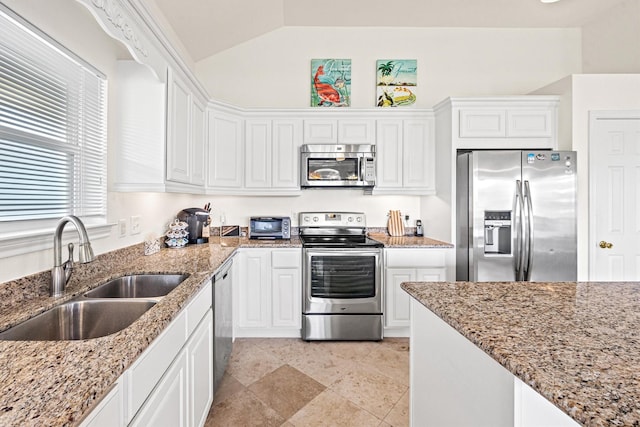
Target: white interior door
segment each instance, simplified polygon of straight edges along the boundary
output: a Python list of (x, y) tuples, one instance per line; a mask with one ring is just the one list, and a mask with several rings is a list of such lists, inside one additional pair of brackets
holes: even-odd
[(603, 281), (631, 281), (640, 280), (640, 204), (640, 112), (597, 112), (590, 115), (590, 227), (591, 235), (589, 240), (590, 250), (590, 280)]

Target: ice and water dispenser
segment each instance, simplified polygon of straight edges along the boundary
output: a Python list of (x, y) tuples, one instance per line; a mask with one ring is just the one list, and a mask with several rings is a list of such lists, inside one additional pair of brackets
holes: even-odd
[(511, 210), (507, 211), (484, 211), (484, 254), (511, 254)]

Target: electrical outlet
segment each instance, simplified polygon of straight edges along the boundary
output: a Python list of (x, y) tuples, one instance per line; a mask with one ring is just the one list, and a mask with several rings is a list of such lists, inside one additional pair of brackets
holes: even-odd
[(127, 220), (125, 219), (120, 219), (118, 222), (119, 237), (126, 237), (127, 231)]
[(130, 229), (131, 235), (139, 234), (141, 231), (141, 223), (140, 225), (141, 220), (141, 216), (137, 215), (135, 215), (130, 217), (130, 223), (131, 231)]

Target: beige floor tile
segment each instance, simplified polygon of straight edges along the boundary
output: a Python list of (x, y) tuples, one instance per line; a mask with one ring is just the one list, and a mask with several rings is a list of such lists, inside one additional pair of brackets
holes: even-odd
[(400, 400), (396, 404), (389, 413), (384, 420), (388, 424), (393, 427), (409, 427), (410, 420), (409, 413), (409, 398), (410, 394), (408, 389)]
[(311, 377), (322, 384), (328, 387), (332, 385), (335, 381), (343, 377), (354, 368), (356, 362), (333, 355), (329, 350), (318, 345), (314, 345), (304, 348), (304, 352), (294, 353), (288, 359), (288, 364)]
[(327, 388), (303, 373), (288, 365), (284, 365), (251, 385), (249, 388), (254, 394), (286, 419), (290, 417), (303, 407), (319, 394)]
[(359, 427), (376, 426), (380, 424), (381, 420), (359, 407), (355, 404), (330, 390), (325, 390), (288, 420), (292, 424), (297, 427), (308, 426), (320, 427), (324, 426), (339, 427)]
[(409, 352), (410, 345), (409, 338), (386, 338), (380, 342), (381, 347), (390, 348), (397, 351), (402, 351)]
[(409, 387), (409, 352), (405, 351), (397, 351), (388, 346), (380, 346), (369, 353), (362, 361), (364, 363), (378, 372), (391, 378), (395, 381)]
[(245, 386), (248, 386), (283, 365), (283, 361), (258, 347), (254, 345), (250, 346), (243, 342), (242, 348), (236, 351), (235, 346), (230, 358), (226, 373), (232, 376)]
[(354, 368), (332, 384), (330, 389), (354, 402), (359, 406), (381, 419), (384, 419), (389, 412), (400, 399), (406, 391), (408, 387), (395, 381), (389, 377), (378, 372), (365, 365), (354, 365)]
[(213, 407), (212, 411), (209, 416), (204, 427), (224, 427), (253, 426), (276, 427), (281, 426), (286, 420), (274, 410), (265, 404), (247, 389), (236, 394), (233, 399), (228, 399)]
[(221, 381), (217, 391), (215, 393), (213, 405), (220, 403), (236, 394), (237, 393), (244, 390), (246, 388), (242, 384), (233, 377), (226, 372)]

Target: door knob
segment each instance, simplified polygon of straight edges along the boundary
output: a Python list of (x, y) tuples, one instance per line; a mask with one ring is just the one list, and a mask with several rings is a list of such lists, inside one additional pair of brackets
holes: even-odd
[(600, 241), (599, 243), (599, 247), (604, 249), (604, 248), (608, 249), (612, 248), (613, 244), (605, 241)]

